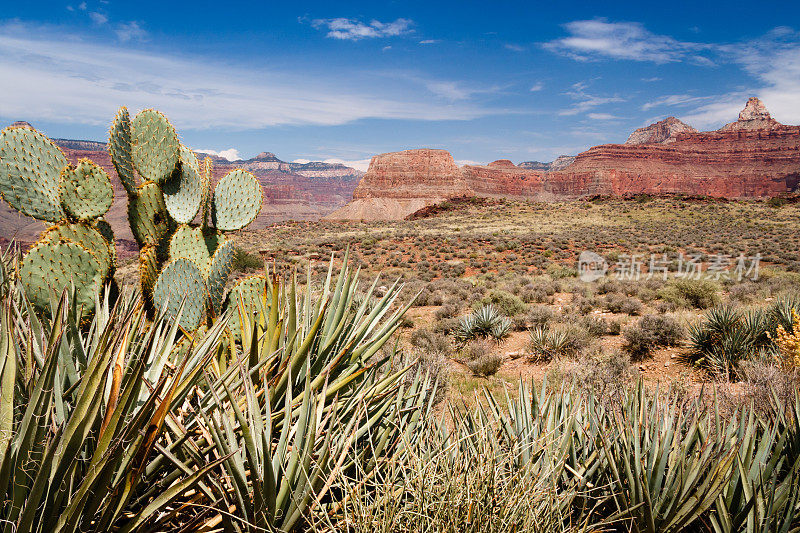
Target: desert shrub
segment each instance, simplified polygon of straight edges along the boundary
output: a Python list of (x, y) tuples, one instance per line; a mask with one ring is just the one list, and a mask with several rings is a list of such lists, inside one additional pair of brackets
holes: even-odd
[(243, 271), (256, 270), (262, 268), (264, 264), (263, 260), (258, 254), (249, 252), (237, 246), (234, 251), (232, 269), (234, 271)]
[(491, 305), (485, 305), (471, 314), (461, 318), (456, 329), (453, 332), (457, 342), (464, 344), (472, 340), (482, 338), (490, 338), (499, 341), (506, 337), (510, 331), (512, 326), (512, 321), (508, 318), (502, 315), (496, 308)]
[(642, 307), (642, 303), (637, 299), (617, 293), (613, 293), (611, 294), (607, 294), (603, 301), (605, 306), (611, 313), (622, 313), (634, 316), (636, 316), (640, 314)]
[(692, 325), (689, 331), (690, 351), (687, 355), (688, 361), (718, 377), (729, 377), (738, 376), (739, 362), (761, 355), (767, 357), (774, 355), (774, 346), (768, 335), (770, 324), (769, 315), (762, 310), (753, 310), (743, 312), (731, 306), (722, 306), (711, 309), (699, 323)]
[(421, 328), (412, 332), (409, 339), (410, 344), (424, 353), (435, 354), (433, 353), (445, 354), (449, 353), (452, 347), (449, 338), (443, 334), (427, 328)]
[(494, 347), (491, 341), (487, 339), (476, 339), (469, 342), (461, 349), (461, 356), (464, 361), (470, 361), (478, 359), (492, 353)]
[(716, 283), (706, 280), (680, 279), (671, 279), (658, 293), (659, 298), (681, 307), (692, 307), (700, 309), (707, 309), (720, 304), (719, 287)]
[(459, 301), (455, 300), (449, 300), (444, 302), (440, 308), (436, 310), (435, 314), (435, 318), (438, 320), (455, 317), (459, 313), (461, 306)]
[(579, 295), (574, 295), (572, 299), (571, 306), (576, 313), (581, 315), (585, 315), (591, 312), (594, 308), (595, 303), (593, 299), (589, 298)]
[(547, 377), (549, 383), (557, 387), (566, 384), (574, 386), (580, 391), (593, 393), (599, 400), (607, 402), (618, 396), (635, 377), (635, 371), (631, 364), (630, 355), (616, 351), (606, 356), (592, 357), (584, 357), (579, 360), (571, 359), (554, 362), (548, 370)]
[(748, 396), (757, 410), (764, 414), (770, 414), (776, 410), (784, 410), (790, 407), (795, 398), (796, 392), (800, 386), (800, 374), (797, 370), (787, 371), (773, 361), (761, 359), (743, 360), (739, 365), (739, 374), (745, 384)]
[(617, 334), (619, 331), (619, 324), (615, 321), (610, 321), (602, 317), (590, 316), (583, 316), (579, 322), (587, 331), (591, 336), (596, 337), (613, 334), (611, 332), (613, 327), (612, 324), (617, 324)]
[(498, 371), (502, 364), (502, 357), (496, 354), (490, 353), (473, 360), (467, 362), (466, 365), (475, 375), (487, 377), (493, 375)]
[(552, 320), (554, 316), (552, 309), (544, 305), (536, 305), (530, 307), (526, 317), (528, 324), (532, 327), (539, 327), (544, 326)]
[(512, 317), (525, 312), (528, 306), (518, 297), (506, 291), (498, 289), (491, 289), (489, 293), (478, 302), (480, 308), (489, 305), (494, 307), (505, 316)]
[(576, 269), (554, 264), (549, 264), (546, 270), (547, 274), (554, 279), (562, 279), (577, 276), (577, 271)]
[(635, 324), (627, 328), (624, 333), (625, 342), (624, 349), (635, 359), (640, 359), (650, 354), (653, 349), (657, 347), (677, 345), (685, 335), (684, 329), (674, 318), (663, 315), (646, 315)]

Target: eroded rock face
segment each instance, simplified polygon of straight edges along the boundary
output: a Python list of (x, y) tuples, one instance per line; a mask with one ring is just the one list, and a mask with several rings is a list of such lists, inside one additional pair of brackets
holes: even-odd
[(448, 151), (433, 149), (416, 149), (378, 155), (373, 157), (366, 173), (354, 191), (353, 198), (400, 198), (404, 199), (421, 198), (433, 198), (442, 199), (454, 196), (460, 196), (471, 193), (464, 180), (461, 171)]
[(596, 146), (574, 157), (564, 156), (550, 164), (530, 162), (516, 166), (508, 160), (499, 160), (487, 165), (468, 165), (458, 169), (449, 153), (443, 150), (410, 150), (375, 156), (367, 173), (357, 187), (354, 196), (359, 205), (340, 209), (331, 218), (389, 219), (407, 217), (412, 207), (435, 204), (443, 200), (467, 195), (555, 200), (591, 195), (663, 194), (676, 193), (731, 198), (772, 196), (797, 190), (800, 180), (800, 126), (784, 126), (773, 119), (759, 99), (751, 98), (735, 122), (713, 132), (700, 132), (672, 117), (635, 131), (625, 144), (612, 144)]
[(752, 97), (748, 99), (745, 107), (740, 113), (737, 121), (723, 126), (720, 131), (759, 130), (769, 130), (784, 127), (780, 123), (773, 119), (763, 103), (757, 97)]
[(628, 145), (653, 144), (665, 144), (674, 142), (676, 137), (680, 133), (695, 133), (697, 130), (674, 117), (668, 117), (668, 118), (650, 125), (646, 127), (635, 130), (624, 143)]

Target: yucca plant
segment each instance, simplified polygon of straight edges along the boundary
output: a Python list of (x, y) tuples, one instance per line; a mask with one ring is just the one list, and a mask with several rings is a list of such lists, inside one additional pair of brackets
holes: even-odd
[(690, 350), (686, 358), (690, 363), (706, 370), (713, 375), (720, 377), (737, 376), (739, 361), (774, 352), (775, 347), (768, 335), (771, 322), (768, 316), (761, 310), (756, 309), (743, 312), (731, 306), (722, 306), (711, 309), (700, 322), (691, 326), (689, 332)]
[[(127, 296), (111, 307), (107, 299), (98, 303), (91, 323), (81, 327), (81, 314), (72, 291), (66, 290), (47, 319), (40, 319), (20, 287), (12, 286), (0, 301), (0, 387), (3, 393), (0, 408), (0, 487), (5, 495), (0, 506), (0, 524), (8, 532), (134, 531), (146, 523), (155, 528), (169, 527), (171, 517), (161, 512), (188, 489), (196, 489), (215, 462), (181, 470), (166, 462), (159, 468), (152, 468), (163, 451), (159, 442), (167, 421), (183, 396), (196, 383), (201, 366), (222, 332), (222, 324), (210, 331), (206, 340), (186, 352), (186, 356), (169, 372), (162, 363), (170, 356), (178, 333), (177, 322), (170, 325), (162, 314), (147, 323), (141, 301)], [(159, 486), (159, 492), (151, 497), (144, 492), (151, 486)]]
[(512, 321), (508, 318), (504, 316), (492, 305), (485, 305), (468, 315), (461, 318), (457, 327), (454, 332), (454, 337), (459, 344), (463, 345), (472, 340), (480, 338), (490, 338), (497, 341), (501, 340), (507, 336), (511, 330), (512, 325)]

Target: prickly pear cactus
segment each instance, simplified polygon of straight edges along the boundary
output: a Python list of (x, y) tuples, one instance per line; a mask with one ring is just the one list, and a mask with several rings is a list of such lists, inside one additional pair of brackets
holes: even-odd
[(244, 228), (254, 220), (261, 210), (263, 198), (260, 184), (252, 174), (243, 170), (234, 170), (219, 180), (216, 187), (212, 187), (212, 164), (210, 158), (200, 163), (194, 152), (181, 144), (174, 128), (164, 115), (154, 110), (144, 110), (131, 119), (127, 109), (122, 108), (113, 121), (108, 145), (111, 158), (129, 197), (128, 215), (132, 231), (140, 247), (140, 275), (142, 292), (152, 311), (163, 309), (174, 317), (183, 302), (180, 324), (185, 330), (194, 330), (206, 319), (219, 315), (225, 308), (225, 286), (233, 267), (234, 245), (223, 233)]
[(25, 256), (20, 265), (19, 276), (31, 301), (39, 310), (48, 311), (52, 295), (58, 296), (67, 287), (74, 287), (76, 302), (86, 315), (91, 313), (98, 295), (105, 283), (112, 283), (115, 266), (114, 236), (109, 225), (102, 217), (110, 208), (113, 198), (113, 191), (108, 173), (92, 162), (84, 159), (72, 166), (62, 151), (48, 137), (28, 126), (11, 126), (0, 132), (0, 195), (13, 207), (25, 215), (55, 224), (48, 228)]

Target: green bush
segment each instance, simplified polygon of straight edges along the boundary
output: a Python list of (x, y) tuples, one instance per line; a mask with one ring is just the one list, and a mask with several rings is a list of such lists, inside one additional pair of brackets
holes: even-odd
[(499, 312), (508, 317), (512, 317), (525, 312), (528, 306), (518, 297), (506, 291), (498, 289), (493, 289), (476, 304), (476, 308), (489, 305), (494, 306)]
[(720, 289), (716, 283), (706, 280), (678, 279), (672, 279), (664, 287), (657, 292), (658, 296), (663, 300), (674, 304), (681, 307), (692, 307), (700, 309), (707, 309), (719, 305), (720, 301), (719, 293)]

